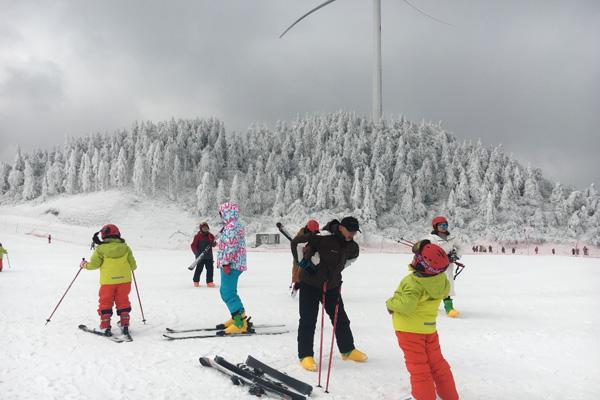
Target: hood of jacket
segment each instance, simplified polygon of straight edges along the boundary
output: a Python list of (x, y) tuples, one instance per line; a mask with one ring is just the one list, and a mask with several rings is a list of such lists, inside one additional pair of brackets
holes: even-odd
[(219, 212), (221, 216), (222, 220), (226, 225), (238, 221), (240, 212), (240, 208), (238, 204), (228, 202), (221, 204), (218, 208)]
[(99, 247), (99, 251), (100, 249), (102, 255), (111, 258), (119, 258), (125, 256), (129, 250), (129, 248), (122, 239), (116, 239), (110, 238), (103, 241), (103, 243)]
[(422, 287), (425, 292), (433, 299), (441, 299), (446, 298), (450, 288), (450, 284), (444, 272), (433, 276), (427, 276), (421, 277), (414, 273), (411, 274), (411, 279), (416, 286)]

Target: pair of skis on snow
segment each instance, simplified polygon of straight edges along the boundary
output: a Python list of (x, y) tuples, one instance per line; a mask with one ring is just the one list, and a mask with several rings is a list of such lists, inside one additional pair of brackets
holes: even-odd
[(166, 333), (163, 334), (163, 337), (168, 340), (177, 340), (194, 339), (218, 337), (231, 337), (244, 336), (267, 335), (275, 335), (287, 333), (290, 331), (283, 329), (272, 329), (275, 328), (284, 328), (285, 324), (255, 324), (250, 321), (251, 317), (248, 317), (248, 330), (246, 333), (232, 334), (225, 334), (225, 325), (221, 324), (211, 327), (204, 328), (178, 329), (166, 328)]
[(246, 386), (249, 388), (249, 393), (258, 397), (265, 395), (280, 399), (291, 400), (307, 400), (313, 389), (309, 384), (298, 380), (276, 369), (265, 364), (251, 356), (248, 356), (246, 363), (234, 364), (219, 356), (215, 356), (214, 359), (207, 357), (201, 357), (199, 360), (202, 366), (213, 368), (230, 377), (232, 384)]
[(90, 328), (83, 324), (82, 324), (77, 327), (85, 332), (93, 334), (99, 336), (104, 337), (114, 342), (118, 343), (125, 342), (129, 342), (133, 341), (132, 337), (129, 331), (124, 332), (120, 335), (115, 335), (111, 333), (109, 334), (103, 331), (97, 330), (94, 328)]

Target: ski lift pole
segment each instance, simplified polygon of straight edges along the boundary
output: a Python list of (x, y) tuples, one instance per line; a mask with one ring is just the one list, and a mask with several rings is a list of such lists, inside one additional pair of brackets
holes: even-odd
[(140, 307), (141, 315), (142, 313), (142, 321), (145, 325), (146, 324), (146, 320), (144, 314), (142, 305), (141, 301), (138, 287), (134, 271), (132, 271), (132, 274), (136, 291), (137, 296)]

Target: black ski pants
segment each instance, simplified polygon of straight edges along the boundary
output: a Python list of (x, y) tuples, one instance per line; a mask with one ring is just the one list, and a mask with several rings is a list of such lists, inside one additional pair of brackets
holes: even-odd
[[(298, 340), (298, 357), (301, 359), (308, 356), (314, 356), (313, 347), (315, 330), (322, 297), (322, 288), (316, 288), (301, 282), (299, 292), (299, 313), (300, 315), (297, 342)], [(335, 333), (337, 345), (340, 353), (346, 353), (351, 351), (355, 348), (353, 336), (350, 327), (350, 322), (344, 308), (343, 301), (340, 294), (339, 288), (327, 290), (325, 297), (325, 310), (333, 324), (336, 304), (339, 296), (339, 303), (338, 314)], [(324, 338), (324, 345), (330, 341)]]
[(200, 276), (205, 266), (206, 268), (206, 282), (209, 283), (213, 282), (214, 264), (212, 259), (203, 259), (196, 266), (193, 278), (193, 282), (200, 282)]

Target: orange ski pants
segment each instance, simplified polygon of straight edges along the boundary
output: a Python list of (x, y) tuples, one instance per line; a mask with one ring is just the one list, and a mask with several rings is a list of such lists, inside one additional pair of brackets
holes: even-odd
[(131, 290), (131, 282), (126, 283), (124, 283), (109, 285), (101, 285), (99, 291), (99, 302), (98, 313), (99, 315), (106, 314), (112, 315), (113, 304), (116, 305), (117, 313), (119, 315), (123, 312), (131, 312), (131, 305), (128, 296)]
[(424, 334), (396, 331), (396, 335), (400, 346), (404, 353), (406, 366), (410, 374), (412, 392), (412, 396), (417, 400), (436, 400), (436, 394), (443, 400), (458, 400), (459, 398), (455, 385), (454, 379), (449, 365), (442, 355), (437, 332), (430, 334)]

